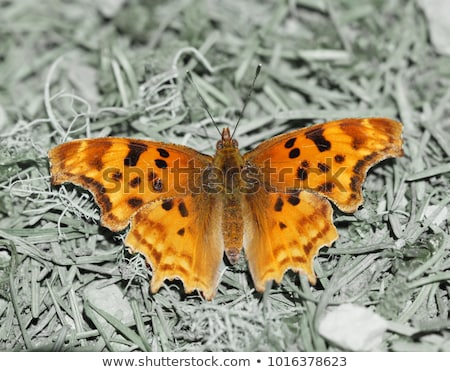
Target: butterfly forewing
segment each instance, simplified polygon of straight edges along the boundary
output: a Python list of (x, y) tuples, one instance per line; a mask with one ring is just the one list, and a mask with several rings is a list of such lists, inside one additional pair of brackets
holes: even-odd
[(401, 124), (394, 120), (382, 118), (367, 118), (365, 119), (345, 119), (312, 126), (275, 137), (263, 143), (248, 153), (244, 157), (247, 162), (260, 168), (264, 174), (264, 181), (266, 189), (281, 192), (288, 192), (292, 190), (311, 190), (331, 200), (344, 212), (354, 212), (363, 200), (361, 189), (368, 168), (387, 157), (402, 156)]
[(96, 139), (77, 140), (60, 145), (51, 150), (49, 154), (53, 184), (60, 184), (70, 182), (81, 186), (89, 190), (93, 195), (102, 212), (102, 224), (114, 231), (123, 230), (129, 223), (130, 217), (143, 206), (155, 200), (178, 196), (188, 195), (191, 190), (200, 192), (200, 170), (210, 162), (211, 158), (187, 147), (143, 140), (122, 138), (99, 138)]

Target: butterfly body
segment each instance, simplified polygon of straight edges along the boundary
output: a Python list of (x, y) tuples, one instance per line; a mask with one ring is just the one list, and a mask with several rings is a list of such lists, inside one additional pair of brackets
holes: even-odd
[[(219, 177), (220, 193), (223, 205), (222, 210), (222, 233), (224, 244), (225, 253), (230, 263), (235, 264), (239, 259), (243, 245), (244, 227), (244, 223), (242, 207), (243, 201), (242, 190), (245, 186), (242, 174), (245, 168), (244, 160), (239, 150), (237, 141), (231, 137), (229, 129), (225, 128), (222, 133), (221, 140), (217, 143), (215, 156), (213, 162), (213, 167), (220, 175)], [(210, 183), (208, 179), (206, 184)]]
[(224, 129), (214, 156), (202, 154), (188, 147), (159, 142), (122, 138), (105, 138), (77, 140), (57, 146), (49, 152), (53, 184), (75, 183), (91, 191), (102, 212), (101, 223), (115, 232), (130, 226), (125, 243), (134, 252), (142, 253), (152, 268), (151, 291), (156, 292), (166, 280), (181, 279), (187, 293), (199, 289), (208, 300), (214, 296), (219, 278), (219, 267), (225, 253), (230, 264), (237, 263), (243, 247), (256, 290), (263, 291), (269, 281), (280, 282), (288, 269), (305, 274), (313, 285), (316, 280), (313, 268), (313, 260), (322, 246), (330, 246), (338, 237), (332, 218), (332, 209), (328, 199), (344, 212), (353, 212), (363, 201), (361, 187), (369, 167), (386, 158), (402, 155), (401, 124), (391, 119), (379, 118), (338, 120), (301, 129), (272, 138), (244, 155), (239, 152), (237, 141), (230, 134), (229, 129)]

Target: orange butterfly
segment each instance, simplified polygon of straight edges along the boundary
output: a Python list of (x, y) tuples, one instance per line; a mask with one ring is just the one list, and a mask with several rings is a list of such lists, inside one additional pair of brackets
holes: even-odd
[(101, 210), (101, 224), (113, 231), (121, 231), (131, 224), (125, 243), (134, 252), (142, 253), (152, 268), (153, 274), (151, 285), (152, 292), (157, 292), (165, 280), (181, 279), (187, 293), (198, 289), (206, 299), (211, 299), (215, 294), (219, 278), (219, 268), (225, 254), (231, 264), (237, 263), (243, 246), (255, 287), (259, 291), (263, 291), (267, 282), (273, 280), (279, 283), (288, 269), (305, 274), (313, 285), (316, 281), (312, 261), (322, 246), (329, 246), (339, 237), (332, 219), (332, 208), (327, 198), (344, 212), (354, 212), (363, 202), (361, 187), (369, 167), (386, 158), (402, 155), (402, 127), (399, 122), (385, 118), (341, 119), (277, 136), (264, 142), (248, 153), (240, 155), (237, 142), (226, 127), (223, 131), (215, 155), (211, 157), (186, 146), (128, 138), (102, 138), (77, 140), (57, 146), (49, 152), (53, 185), (71, 182), (90, 190)]

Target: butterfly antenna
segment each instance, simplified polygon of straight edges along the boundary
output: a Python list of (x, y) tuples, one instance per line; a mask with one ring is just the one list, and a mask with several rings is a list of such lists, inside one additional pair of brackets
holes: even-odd
[(254, 90), (255, 83), (257, 78), (260, 73), (262, 66), (262, 64), (258, 64), (257, 68), (256, 69), (254, 78), (250, 89), (246, 98), (244, 102), (244, 104), (239, 115), (238, 120), (232, 133), (231, 138), (233, 138), (237, 128), (240, 122), (246, 107), (249, 101)]
[(200, 93), (198, 87), (194, 81), (191, 73), (188, 69), (186, 72), (186, 76), (187, 75), (189, 81), (194, 87), (197, 95), (202, 104), (203, 107), (209, 116), (213, 124), (219, 133), (220, 136), (221, 134), (221, 133), (218, 127), (209, 110), (208, 106), (206, 102)]

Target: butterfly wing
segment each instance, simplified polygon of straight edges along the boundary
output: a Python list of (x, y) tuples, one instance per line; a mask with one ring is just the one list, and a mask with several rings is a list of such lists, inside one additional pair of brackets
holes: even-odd
[(130, 217), (143, 206), (155, 200), (186, 195), (191, 191), (199, 191), (196, 182), (200, 180), (200, 171), (211, 162), (212, 158), (187, 147), (143, 140), (120, 138), (99, 138), (95, 139), (76, 140), (62, 144), (49, 151), (49, 157), (51, 165), (52, 183), (56, 185), (68, 182), (76, 184), (90, 191), (93, 195), (102, 212), (101, 223), (113, 231), (123, 230), (129, 223)]
[(313, 259), (323, 245), (329, 246), (337, 239), (338, 235), (332, 220), (332, 209), (330, 204), (323, 196), (334, 202), (342, 211), (353, 212), (363, 201), (361, 188), (368, 168), (385, 158), (402, 155), (401, 123), (388, 119), (370, 118), (368, 119), (345, 119), (318, 125), (281, 135), (263, 143), (252, 151), (244, 155), (244, 161), (248, 170), (257, 169), (258, 184), (263, 185), (257, 192), (245, 194), (245, 249), (255, 286), (260, 291), (264, 290), (265, 283), (270, 280), (280, 282), (285, 271), (290, 269), (306, 274), (311, 283), (315, 284), (316, 279), (313, 269)]
[(363, 203), (362, 190), (362, 184), (369, 168), (383, 159), (402, 155), (402, 125), (396, 121), (384, 118), (367, 118), (363, 119), (345, 119), (312, 126), (281, 135), (263, 143), (243, 157), (247, 163), (260, 167), (264, 175), (264, 182), (268, 189), (281, 192), (287, 192), (291, 190), (311, 190), (331, 200), (344, 212), (353, 212)]
[(337, 239), (338, 233), (332, 221), (332, 209), (330, 203), (323, 198), (310, 192), (304, 191), (288, 194), (270, 193), (261, 188), (257, 193), (246, 195), (244, 205), (245, 219), (245, 249), (250, 271), (257, 291), (264, 291), (266, 281), (274, 280), (279, 283), (288, 269), (305, 274), (311, 283), (315, 284), (316, 278), (313, 268), (313, 260), (321, 247), (325, 245), (329, 246)]
[(131, 222), (131, 228), (124, 243), (134, 252), (141, 252), (153, 269), (152, 292), (157, 291), (165, 279), (181, 278), (187, 293), (199, 288), (207, 298), (213, 297), (218, 278), (218, 271), (223, 255), (223, 246), (221, 230), (220, 200), (214, 196), (201, 193), (201, 171), (212, 162), (212, 158), (187, 147), (149, 141), (121, 138), (101, 138), (73, 141), (58, 146), (49, 152), (53, 184), (73, 183), (89, 190), (93, 195), (102, 212), (101, 224), (114, 231), (123, 230)]
[(190, 196), (170, 198), (152, 203), (141, 209), (132, 217), (131, 229), (127, 236), (125, 244), (131, 247), (133, 251), (142, 253), (152, 268), (151, 292), (157, 292), (165, 279), (180, 279), (183, 283), (185, 292), (189, 293), (197, 289), (202, 292), (205, 299), (210, 299), (214, 296), (219, 276), (219, 267), (222, 260), (224, 251), (221, 224), (221, 214), (216, 212), (221, 209), (221, 199), (216, 196), (204, 194)]

